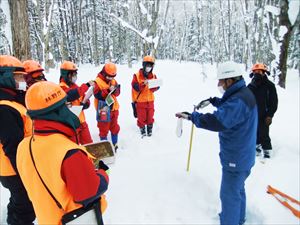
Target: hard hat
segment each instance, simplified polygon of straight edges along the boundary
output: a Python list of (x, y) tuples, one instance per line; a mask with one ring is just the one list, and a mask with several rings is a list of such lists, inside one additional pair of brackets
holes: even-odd
[(76, 71), (78, 70), (77, 67), (73, 62), (69, 61), (65, 61), (61, 64), (60, 68), (61, 70)]
[(12, 56), (6, 55), (0, 55), (0, 87), (16, 89), (17, 85), (14, 76), (14, 74), (18, 74), (23, 76), (27, 73), (25, 73), (23, 65), (20, 60)]
[(15, 73), (20, 73), (25, 74), (23, 65), (20, 60), (19, 61), (16, 57), (7, 55), (0, 55), (0, 71), (4, 70), (8, 70), (4, 68), (11, 68), (11, 70)]
[(257, 63), (253, 65), (251, 69), (253, 73), (254, 70), (259, 70), (268, 71), (267, 66), (265, 64), (261, 63)]
[(143, 58), (143, 62), (147, 62), (152, 63), (154, 64), (155, 60), (152, 56), (147, 55), (148, 56), (146, 56)]
[(238, 64), (232, 61), (228, 61), (220, 64), (219, 65), (217, 69), (217, 79), (224, 79), (237, 77), (242, 76), (242, 72)]
[(116, 76), (117, 70), (117, 68), (115, 64), (110, 62), (108, 63), (106, 63), (104, 67), (104, 70), (106, 74), (113, 77)]
[(30, 73), (42, 71), (44, 71), (44, 70), (39, 63), (39, 62), (32, 60), (27, 60), (23, 62), (23, 67), (24, 65), (25, 72)]
[(25, 98), (26, 107), (27, 107), (29, 113), (31, 112), (40, 113), (45, 113), (51, 111), (64, 104), (65, 104), (66, 100), (66, 94), (62, 88), (59, 85), (52, 82), (46, 81), (43, 81), (35, 83), (27, 90)]

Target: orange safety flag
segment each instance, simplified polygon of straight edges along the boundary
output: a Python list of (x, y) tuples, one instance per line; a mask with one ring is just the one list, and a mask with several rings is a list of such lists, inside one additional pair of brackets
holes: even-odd
[(267, 193), (271, 194), (272, 195), (283, 205), (287, 208), (292, 211), (292, 212), (296, 217), (300, 218), (300, 211), (290, 205), (288, 202), (292, 202), (300, 206), (300, 202), (284, 193), (274, 188), (269, 185), (267, 187)]

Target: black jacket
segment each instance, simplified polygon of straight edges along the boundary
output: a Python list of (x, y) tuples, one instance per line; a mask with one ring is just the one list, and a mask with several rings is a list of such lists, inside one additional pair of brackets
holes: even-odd
[[(16, 161), (16, 154), (18, 145), (22, 140), (24, 136), (24, 126), (23, 121), (19, 112), (15, 109), (9, 106), (5, 105), (0, 105), (0, 139), (2, 146), (3, 144), (3, 149), (7, 157), (9, 158), (12, 165), (17, 172)], [(20, 103), (24, 103), (24, 93), (18, 92), (11, 90), (0, 88), (0, 100), (7, 100), (14, 101)]]
[(267, 117), (273, 117), (277, 109), (278, 105), (278, 98), (276, 90), (274, 83), (270, 81), (266, 75), (264, 77), (263, 75), (261, 80), (257, 80), (254, 76), (251, 82), (248, 86), (248, 88), (252, 91), (255, 96), (257, 104), (258, 110), (258, 118), (261, 120), (266, 118)]

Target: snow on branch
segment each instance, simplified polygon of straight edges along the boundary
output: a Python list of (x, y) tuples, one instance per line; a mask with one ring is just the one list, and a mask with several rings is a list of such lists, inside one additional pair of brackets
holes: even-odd
[(280, 14), (280, 8), (274, 6), (268, 5), (266, 5), (265, 8), (266, 11), (271, 13), (276, 16), (279, 16)]
[(138, 31), (135, 27), (131, 25), (127, 22), (123, 20), (119, 17), (111, 13), (110, 16), (111, 16), (119, 21), (120, 24), (124, 27), (129, 29), (134, 32), (144, 40), (149, 43), (154, 43), (153, 37), (151, 36), (148, 37), (146, 36), (148, 32), (147, 30), (143, 30), (142, 32)]

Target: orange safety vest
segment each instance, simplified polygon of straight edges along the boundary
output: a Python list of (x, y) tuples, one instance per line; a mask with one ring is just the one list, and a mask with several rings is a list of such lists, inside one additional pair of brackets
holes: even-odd
[[(80, 106), (82, 101), (83, 101), (84, 96), (80, 96), (79, 98), (71, 102), (72, 107), (73, 105), (76, 106)], [(82, 110), (79, 115), (78, 118), (79, 116), (80, 123), (82, 123), (86, 121), (84, 111)], [(59, 85), (62, 87), (70, 88), (66, 83), (62, 81)]]
[[(135, 102), (150, 102), (154, 101), (155, 98), (153, 92), (149, 89), (147, 84), (141, 92), (137, 92), (133, 87), (132, 90), (132, 101)], [(139, 71), (139, 72), (135, 74), (137, 78), (138, 83), (140, 84), (144, 82), (146, 80), (141, 71)], [(153, 73), (153, 78), (150, 79), (156, 79), (156, 75), (154, 74)], [(138, 94), (140, 96), (137, 98)]]
[[(16, 102), (12, 101), (4, 100), (0, 100), (0, 105), (6, 105), (11, 107), (17, 110), (20, 114), (23, 121), (24, 127), (24, 137), (30, 136), (32, 133), (32, 122), (30, 118), (26, 115), (27, 109), (22, 105)], [(12, 176), (16, 175), (16, 172), (11, 164), (11, 163), (8, 157), (6, 156), (1, 143), (0, 144), (0, 176)]]
[[(104, 81), (98, 77), (95, 80), (95, 81), (98, 86), (100, 90), (109, 89), (110, 85), (111, 86), (117, 85), (117, 83), (115, 79), (111, 80), (108, 84)], [(111, 111), (114, 111), (119, 109), (119, 104), (117, 100), (116, 96), (112, 95), (113, 100), (114, 98), (114, 103)], [(98, 104), (99, 100), (95, 98), (94, 99), (94, 104), (96, 111), (98, 108)]]
[[(90, 159), (92, 157), (83, 146), (80, 146), (70, 140), (62, 134), (52, 134), (47, 136), (42, 136), (34, 135), (31, 145), (33, 157), (38, 171), (43, 180), (53, 195), (61, 205), (63, 209), (60, 209), (56, 204), (54, 200), (48, 192), (42, 182), (37, 173), (30, 155), (30, 150), (29, 146), (31, 137), (27, 137), (19, 144), (17, 156), (17, 165), (20, 176), (27, 191), (29, 197), (33, 204), (37, 219), (39, 224), (61, 225), (61, 219), (63, 215), (83, 206), (74, 202), (71, 194), (67, 189), (64, 181), (61, 177), (61, 168), (64, 158), (69, 150), (74, 149), (81, 149)], [(106, 198), (101, 198), (101, 208), (107, 204), (102, 202)], [(49, 149), (49, 143), (57, 143), (56, 145), (52, 145)]]

